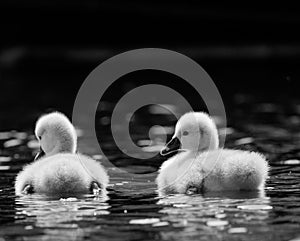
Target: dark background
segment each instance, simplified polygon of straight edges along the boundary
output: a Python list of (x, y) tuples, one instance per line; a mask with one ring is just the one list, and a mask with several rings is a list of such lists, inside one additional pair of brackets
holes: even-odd
[[(229, 4), (215, 5), (198, 1), (141, 1), (135, 0), (123, 1), (119, 0), (105, 1), (90, 0), (84, 1), (31, 0), (27, 1), (13, 0), (0, 1), (0, 129), (15, 128), (32, 128), (32, 120), (41, 113), (50, 109), (60, 110), (70, 115), (77, 92), (85, 78), (97, 65), (116, 54), (132, 49), (149, 47), (166, 48), (183, 53), (197, 61), (210, 75), (215, 82), (224, 100), (227, 109), (234, 108), (249, 97), (261, 102), (279, 102), (287, 106), (292, 102), (298, 102), (299, 94), (300, 34), (300, 9), (294, 6), (284, 3), (261, 6), (253, 3)], [(117, 90), (112, 88), (107, 98), (113, 100), (122, 93), (128, 92), (128, 86), (134, 88), (136, 79), (141, 77), (141, 72), (135, 77), (133, 73), (130, 79), (120, 81)], [(179, 81), (171, 81), (173, 77), (164, 75), (165, 80), (173, 83), (174, 88), (180, 89), (183, 84)], [(149, 72), (145, 72), (145, 84), (149, 80)], [(157, 83), (163, 83), (162, 79), (157, 78)]]

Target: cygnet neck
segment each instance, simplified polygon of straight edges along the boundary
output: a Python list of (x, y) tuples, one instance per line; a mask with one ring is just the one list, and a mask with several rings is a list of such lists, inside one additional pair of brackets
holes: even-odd
[(53, 144), (54, 144), (53, 147), (46, 155), (52, 155), (60, 153), (75, 153), (76, 151), (77, 146), (76, 144), (76, 140), (75, 136), (70, 133), (66, 131), (60, 130), (58, 130), (57, 133), (54, 133)]

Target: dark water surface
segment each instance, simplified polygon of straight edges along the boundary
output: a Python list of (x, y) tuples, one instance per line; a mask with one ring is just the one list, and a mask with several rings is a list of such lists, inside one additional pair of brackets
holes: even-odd
[[(161, 157), (157, 156), (149, 160), (140, 160), (127, 157), (116, 148), (108, 132), (108, 123), (104, 113), (98, 117), (99, 133), (102, 137), (101, 144), (106, 155), (111, 162), (123, 169), (112, 166), (108, 167), (110, 178), (108, 196), (58, 199), (35, 195), (19, 197), (14, 196), (14, 178), (23, 165), (31, 162), (37, 150), (37, 144), (31, 131), (21, 132), (23, 130), (0, 132), (0, 241), (7, 240), (81, 240), (85, 239), (100, 240), (273, 240), (300, 240), (300, 109), (300, 104), (295, 103), (288, 108), (272, 103), (253, 103), (249, 106), (243, 106), (244, 101), (251, 102), (247, 97), (237, 96), (238, 107), (232, 112), (228, 112), (228, 122), (226, 147), (239, 149), (260, 151), (267, 156), (271, 168), (270, 177), (263, 193), (209, 193), (191, 196), (183, 195), (174, 195), (159, 197), (156, 191), (155, 178), (157, 169), (163, 161)], [(160, 147), (159, 130), (155, 133), (157, 142), (147, 146), (149, 128), (158, 119), (163, 119), (171, 135), (174, 118), (163, 112), (144, 113), (148, 117), (145, 123), (138, 118), (134, 118), (133, 139), (139, 146), (144, 146), (145, 154), (157, 151)], [(105, 163), (105, 158), (85, 145), (88, 134), (82, 130), (79, 140), (79, 151), (88, 154)], [(220, 133), (224, 133), (224, 128)]]

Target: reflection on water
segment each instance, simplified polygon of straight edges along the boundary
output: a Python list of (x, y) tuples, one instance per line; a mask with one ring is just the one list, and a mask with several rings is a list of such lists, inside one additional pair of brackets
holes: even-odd
[[(239, 197), (237, 195), (228, 193), (224, 195), (219, 193), (219, 197), (211, 197), (178, 195), (170, 196), (160, 200), (159, 203), (165, 206), (160, 212), (168, 215), (165, 218), (175, 227), (180, 227), (184, 229), (181, 233), (167, 232), (163, 234), (163, 238), (170, 238), (178, 240), (193, 240), (200, 235), (206, 236), (204, 240), (208, 240), (216, 235), (220, 238), (224, 238), (230, 234), (235, 233), (242, 234), (253, 233), (257, 227), (267, 226), (265, 220), (269, 218), (270, 211), (272, 210), (272, 206), (270, 206), (270, 199), (263, 196), (255, 198), (251, 195), (237, 198)], [(248, 225), (251, 221), (251, 226)]]
[[(22, 197), (16, 198), (15, 205), (16, 203), (16, 225), (20, 225), (24, 224), (24, 230), (42, 230), (44, 234), (49, 234), (53, 237), (55, 236), (59, 239), (64, 238), (68, 240), (75, 240), (79, 237), (84, 237), (84, 230), (77, 223), (82, 221), (87, 222), (92, 222), (97, 219), (98, 216), (108, 215), (109, 211), (106, 210), (110, 207), (105, 203), (106, 197), (87, 197), (83, 199), (69, 198), (68, 199), (52, 200), (46, 197), (35, 195), (27, 197)], [(42, 237), (36, 237), (37, 240)]]
[[(271, 105), (263, 104), (261, 108), (255, 108), (247, 113), (241, 108), (231, 114), (228, 128), (220, 131), (220, 135), (227, 133), (226, 147), (239, 149), (260, 151), (266, 155), (271, 166), (271, 172), (264, 192), (244, 192), (208, 193), (193, 196), (179, 195), (158, 196), (155, 183), (156, 171), (164, 160), (162, 157), (157, 156), (149, 160), (130, 158), (118, 150), (109, 134), (107, 126), (109, 122), (108, 110), (106, 120), (98, 124), (107, 127), (97, 130), (101, 136), (101, 146), (111, 162), (122, 169), (111, 166), (107, 169), (111, 180), (107, 196), (59, 199), (36, 195), (21, 197), (15, 197), (13, 187), (15, 175), (23, 165), (31, 161), (37, 150), (37, 144), (32, 133), (12, 131), (0, 132), (0, 240), (81, 240), (89, 238), (93, 239), (116, 240), (270, 240), (300, 240), (300, 156), (300, 124), (300, 118), (282, 114), (282, 108)], [(161, 143), (159, 128), (152, 130), (153, 138), (149, 141), (148, 131), (151, 126), (158, 124), (168, 127), (167, 131), (169, 135), (175, 120), (167, 114), (150, 108), (153, 113), (142, 112), (144, 118), (135, 117), (132, 139), (145, 150), (144, 155), (158, 150)], [(105, 163), (105, 159), (97, 151), (85, 146), (85, 141), (90, 135), (81, 130), (79, 145), (80, 151), (91, 155), (96, 159)], [(281, 109), (281, 114), (276, 112)], [(286, 121), (292, 118), (292, 122)], [(104, 117), (100, 114), (99, 119)]]

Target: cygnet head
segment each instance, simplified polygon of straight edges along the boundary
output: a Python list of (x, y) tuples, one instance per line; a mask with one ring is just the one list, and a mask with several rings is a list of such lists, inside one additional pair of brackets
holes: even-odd
[(165, 155), (176, 150), (181, 149), (188, 150), (194, 152), (200, 152), (208, 150), (213, 150), (218, 148), (219, 144), (218, 132), (215, 124), (213, 120), (209, 116), (209, 115), (203, 112), (190, 112), (183, 115), (178, 121), (175, 128), (175, 133), (170, 142), (161, 150), (161, 154)]
[(74, 127), (69, 120), (64, 114), (58, 112), (54, 112), (49, 114), (44, 115), (39, 118), (36, 124), (35, 131), (36, 136), (39, 141), (41, 150), (47, 156), (65, 152), (70, 153), (75, 153), (77, 148), (77, 137), (76, 132)]

